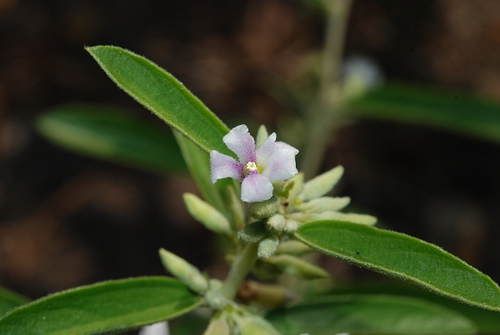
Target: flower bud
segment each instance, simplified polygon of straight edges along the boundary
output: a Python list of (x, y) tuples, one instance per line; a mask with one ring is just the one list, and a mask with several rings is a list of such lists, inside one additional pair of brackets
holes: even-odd
[(290, 234), (294, 233), (297, 229), (298, 229), (299, 225), (297, 221), (289, 219), (286, 220), (285, 228), (284, 231)]
[(299, 241), (295, 240), (288, 240), (280, 243), (278, 247), (277, 252), (278, 254), (301, 255), (314, 251), (310, 247)]
[(338, 211), (342, 209), (347, 206), (350, 202), (350, 197), (319, 197), (321, 198), (316, 198), (306, 202), (300, 204), (300, 205), (296, 206), (296, 210), (300, 211), (309, 212), (313, 212), (318, 213), (328, 211)]
[(286, 220), (284, 216), (280, 214), (275, 214), (267, 220), (267, 225), (269, 229), (275, 232), (281, 232), (285, 229)]
[(315, 221), (321, 221), (325, 220), (349, 222), (368, 225), (372, 225), (377, 222), (377, 218), (369, 215), (353, 213), (345, 213), (330, 211), (319, 213), (309, 213), (303, 212), (293, 213), (287, 216), (291, 219), (295, 220), (301, 223), (307, 223)]
[(303, 201), (307, 201), (316, 198), (320, 197), (332, 190), (341, 177), (344, 171), (343, 166), (338, 166), (333, 169), (318, 176), (310, 180), (304, 184), (304, 188), (300, 194), (299, 199)]
[(269, 135), (265, 126), (263, 125), (261, 125), (258, 130), (257, 135), (255, 140), (256, 146), (257, 148), (261, 146), (261, 144), (265, 142), (265, 141), (269, 136)]
[(330, 275), (323, 269), (300, 258), (295, 257), (290, 255), (279, 255), (268, 258), (267, 262), (276, 266), (286, 273), (300, 277), (306, 279), (315, 279), (326, 278)]
[(262, 221), (257, 221), (245, 226), (243, 229), (238, 232), (238, 238), (246, 242), (250, 243), (254, 243), (258, 242), (268, 235), (268, 231), (266, 229), (265, 223), (261, 222)]
[(252, 315), (247, 316), (237, 317), (234, 318), (238, 327), (240, 335), (280, 335), (280, 333), (268, 322), (260, 316)]
[(224, 318), (219, 318), (217, 319), (212, 319), (209, 324), (209, 325), (203, 334), (204, 335), (231, 335), (231, 333), (229, 325), (226, 319)]
[(273, 196), (268, 200), (261, 202), (255, 202), (250, 204), (249, 209), (252, 216), (253, 217), (259, 220), (263, 219), (268, 218), (277, 213), (279, 209), (279, 202), (277, 198)]
[(170, 252), (166, 251), (165, 249), (161, 248), (159, 252), (160, 257), (165, 268), (174, 276), (186, 284), (189, 288), (195, 292), (202, 294), (206, 292), (208, 288), (208, 282), (206, 278), (202, 275), (198, 269), (183, 259)]
[(258, 257), (261, 259), (266, 259), (270, 257), (275, 253), (277, 249), (279, 244), (279, 238), (273, 235), (274, 236), (269, 236), (260, 241), (259, 245), (258, 246)]
[(226, 217), (213, 207), (193, 194), (185, 193), (183, 196), (185, 202), (188, 210), (193, 217), (198, 221), (203, 224), (206, 228), (216, 233), (221, 234), (228, 236), (232, 236), (232, 232), (230, 224)]

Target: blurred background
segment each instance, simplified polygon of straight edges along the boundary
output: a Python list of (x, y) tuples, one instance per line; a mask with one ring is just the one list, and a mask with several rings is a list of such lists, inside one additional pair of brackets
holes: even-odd
[[(255, 125), (265, 123), (272, 132), (279, 129), (290, 109), (273, 95), (273, 83), (297, 84), (323, 44), (324, 18), (304, 1), (279, 0), (226, 1), (82, 0), (0, 0), (0, 285), (34, 298), (63, 289), (103, 280), (164, 273), (156, 252), (161, 246), (208, 270), (213, 277), (224, 277), (225, 266), (217, 256), (218, 246), (211, 233), (188, 216), (182, 201), (182, 192), (195, 192), (195, 187), (186, 174), (152, 173), (77, 154), (50, 143), (35, 130), (35, 120), (46, 110), (67, 102), (103, 103), (125, 109), (169, 132), (169, 129), (112, 83), (83, 47), (101, 44), (121, 46), (145, 56), (173, 74), (230, 126), (249, 120)], [(403, 232), (436, 244), (463, 259), (500, 282), (500, 145), (495, 142), (417, 125), (357, 118), (338, 130), (321, 167), (324, 171), (341, 163), (347, 171), (335, 192), (351, 197), (356, 210), (377, 216), (384, 227)], [(387, 80), (411, 82), (478, 94), (500, 101), (500, 3), (486, 0), (391, 1), (355, 0), (348, 26), (345, 54), (365, 56), (378, 65)], [(373, 273), (334, 261), (325, 264), (332, 274), (344, 279), (373, 277)]]

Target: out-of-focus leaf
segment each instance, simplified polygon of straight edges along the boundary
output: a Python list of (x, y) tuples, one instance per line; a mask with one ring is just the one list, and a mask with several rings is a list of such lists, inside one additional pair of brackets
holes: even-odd
[(22, 305), (30, 301), (26, 298), (18, 294), (1, 287), (0, 288), (0, 317), (1, 317), (10, 310), (14, 308)]
[(359, 284), (337, 285), (327, 292), (321, 292), (324, 294), (334, 296), (341, 294), (343, 295), (350, 294), (379, 294), (414, 297), (435, 303), (456, 311), (465, 316), (474, 323), (478, 330), (478, 333), (484, 335), (495, 335), (500, 334), (500, 312), (486, 310), (457, 302), (431, 293), (413, 285), (408, 285), (402, 282), (386, 281), (381, 282), (374, 282)]
[(162, 129), (129, 114), (114, 108), (87, 104), (72, 104), (54, 108), (46, 112), (39, 117), (36, 124), (38, 131), (44, 136), (56, 144), (73, 151), (95, 157), (139, 168), (161, 172), (183, 172), (187, 169), (179, 149), (169, 129)]
[(438, 247), (410, 236), (369, 226), (346, 222), (334, 221), (318, 221), (305, 224), (296, 231), (296, 237), (303, 242), (313, 248), (326, 254), (369, 269), (391, 276), (407, 280), (442, 295), (476, 306), (492, 310), (500, 311), (500, 287), (486, 275)]
[(282, 334), (287, 335), (307, 333), (317, 335), (327, 335), (341, 333), (373, 335), (377, 334), (384, 335), (397, 335), (416, 334), (420, 335), (441, 334), (476, 334), (475, 325), (464, 316), (450, 309), (422, 300), (414, 298), (385, 295), (339, 295), (333, 297), (319, 298), (280, 310), (275, 311), (270, 313), (267, 318)]
[(345, 110), (346, 115), (388, 120), (428, 126), (486, 139), (496, 142), (500, 142), (500, 103), (477, 97), (468, 93), (444, 91), (436, 88), (430, 88), (414, 85), (392, 83), (374, 90), (356, 100), (351, 101)]
[(94, 334), (112, 331), (132, 329), (172, 318), (186, 313), (198, 306), (203, 302), (202, 298), (188, 289), (186, 285), (176, 280), (166, 277), (143, 277), (130, 279), (111, 281), (85, 286), (51, 295), (13, 310), (0, 319), (0, 334), (19, 335), (71, 335)]
[(171, 75), (147, 59), (122, 48), (111, 46), (95, 46), (86, 48), (110, 78), (122, 89), (145, 107), (182, 134), (187, 137), (205, 151), (215, 150), (229, 155), (233, 155), (223, 143), (222, 138), (229, 130), (226, 125), (181, 83)]

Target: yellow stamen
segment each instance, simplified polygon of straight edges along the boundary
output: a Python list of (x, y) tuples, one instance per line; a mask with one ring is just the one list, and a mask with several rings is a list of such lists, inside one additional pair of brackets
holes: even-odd
[(257, 167), (256, 163), (251, 161), (252, 162), (248, 162), (244, 167), (243, 172), (246, 177), (250, 172), (257, 171), (258, 171), (258, 167)]

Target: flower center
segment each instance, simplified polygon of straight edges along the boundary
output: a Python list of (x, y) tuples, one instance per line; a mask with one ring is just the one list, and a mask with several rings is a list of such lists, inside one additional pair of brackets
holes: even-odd
[(253, 173), (254, 172), (258, 172), (258, 168), (255, 162), (251, 161), (247, 163), (246, 163), (243, 170), (244, 175), (246, 176)]

